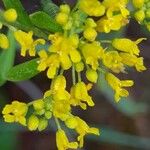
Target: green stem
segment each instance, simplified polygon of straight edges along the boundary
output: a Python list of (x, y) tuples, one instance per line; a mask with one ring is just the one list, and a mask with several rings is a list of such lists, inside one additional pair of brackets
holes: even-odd
[(73, 63), (72, 68), (72, 75), (73, 85), (77, 84), (76, 83), (75, 68)]
[(113, 43), (109, 40), (100, 40), (101, 43), (106, 43), (110, 44)]
[(104, 74), (107, 72), (103, 69), (101, 68), (100, 68), (98, 68), (98, 71)]
[(57, 126), (60, 131), (61, 127), (58, 119), (56, 117), (54, 118)]
[(78, 72), (78, 82), (81, 82), (81, 74), (82, 73)]
[(63, 67), (62, 69), (61, 67), (60, 74), (61, 75), (63, 75), (64, 71)]

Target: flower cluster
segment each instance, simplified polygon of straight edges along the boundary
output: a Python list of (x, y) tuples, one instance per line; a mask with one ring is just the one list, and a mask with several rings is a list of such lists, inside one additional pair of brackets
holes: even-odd
[(135, 8), (134, 16), (137, 21), (141, 24), (147, 25), (146, 26), (147, 28), (150, 32), (150, 20), (149, 22), (150, 18), (150, 4), (149, 0), (132, 0), (133, 5)]
[[(21, 48), (21, 55), (26, 56), (27, 51), (30, 56), (38, 56), (38, 65), (37, 70), (41, 72), (46, 71), (48, 77), (51, 81), (50, 89), (45, 92), (43, 98), (38, 99), (26, 104), (15, 101), (10, 105), (6, 105), (3, 111), (4, 118), (6, 122), (18, 122), (23, 125), (26, 125), (30, 131), (38, 130), (41, 131), (45, 129), (48, 125), (49, 119), (54, 118), (58, 129), (56, 135), (57, 146), (59, 150), (65, 150), (69, 148), (75, 149), (83, 147), (84, 141), (84, 136), (87, 134), (92, 134), (99, 135), (100, 133), (98, 129), (93, 127), (89, 127), (85, 121), (72, 113), (72, 107), (79, 107), (84, 110), (86, 110), (88, 106), (90, 107), (94, 106), (94, 102), (89, 94), (89, 90), (91, 89), (93, 84), (97, 82), (98, 78), (98, 72), (101, 71), (105, 76), (107, 82), (114, 91), (114, 98), (117, 103), (123, 97), (127, 97), (129, 94), (125, 88), (131, 87), (134, 84), (132, 80), (121, 80), (114, 74), (126, 73), (128, 67), (134, 67), (139, 72), (146, 70), (146, 68), (143, 63), (143, 57), (140, 56), (140, 51), (138, 47), (139, 43), (147, 39), (141, 38), (135, 41), (133, 41), (127, 38), (116, 38), (111, 41), (102, 40), (98, 40), (97, 36), (99, 32), (108, 33), (113, 30), (118, 30), (129, 22), (129, 18), (130, 12), (127, 7), (128, 1), (126, 0), (104, 0), (101, 2), (97, 0), (79, 0), (74, 8), (72, 9), (66, 4), (61, 5), (59, 11), (56, 15), (55, 19), (57, 23), (61, 25), (63, 32), (58, 32), (50, 35), (45, 39), (33, 39), (33, 31), (25, 32), (21, 30), (14, 31), (14, 35)], [(76, 131), (77, 135), (77, 140), (74, 142), (70, 142), (64, 130), (61, 126), (61, 121), (70, 129)], [(66, 79), (63, 72), (72, 69), (72, 86), (69, 91), (66, 88)], [(139, 5), (137, 0), (133, 1), (134, 5), (137, 9), (141, 9), (146, 2)], [(49, 46), (47, 49), (36, 50), (36, 46), (40, 44)], [(82, 81), (81, 74), (85, 72), (87, 82)], [(7, 12), (6, 15), (9, 21), (13, 21), (12, 17), (9, 18)]]

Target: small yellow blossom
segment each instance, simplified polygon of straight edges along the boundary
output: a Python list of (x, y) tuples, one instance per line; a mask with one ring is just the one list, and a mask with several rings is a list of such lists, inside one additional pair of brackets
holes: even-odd
[(96, 30), (99, 32), (103, 32), (108, 33), (112, 30), (116, 31), (120, 29), (120, 28), (128, 23), (128, 19), (127, 19), (123, 17), (121, 16), (123, 15), (118, 14), (116, 15), (115, 15), (112, 17), (111, 18), (103, 17), (97, 21), (97, 25)]
[(80, 82), (78, 83), (71, 88), (71, 100), (70, 100), (72, 105), (74, 106), (78, 106), (79, 105), (82, 109), (86, 109), (86, 103), (90, 106), (94, 106), (94, 103), (91, 97), (91, 96), (88, 95), (88, 91), (86, 86), (84, 82)]
[(102, 59), (103, 53), (104, 51), (99, 42), (93, 41), (95, 42), (90, 43), (86, 43), (81, 47), (82, 53), (84, 57), (87, 64), (91, 65), (92, 69), (96, 70), (98, 68), (99, 64), (98, 62), (101, 57)]
[(37, 70), (42, 71), (43, 71), (48, 67), (47, 75), (49, 79), (50, 78), (51, 79), (55, 77), (58, 67), (59, 69), (60, 64), (59, 55), (57, 54), (51, 54), (49, 57), (46, 51), (45, 50), (41, 50), (38, 54), (40, 57), (40, 59), (38, 63), (39, 63)]
[(127, 8), (126, 10), (127, 2), (129, 1), (125, 0), (118, 0), (120, 1), (116, 0), (110, 0), (112, 1), (108, 0), (104, 0), (102, 4), (106, 7), (107, 11), (107, 17), (112, 17), (113, 16), (113, 12), (120, 12), (123, 17), (126, 18), (129, 14), (129, 12)]
[(9, 46), (9, 41), (6, 35), (5, 35), (1, 33), (0, 34), (0, 48), (5, 49), (7, 49)]
[(117, 49), (118, 50), (129, 53), (132, 55), (137, 55), (138, 56), (140, 52), (140, 51), (137, 45), (142, 41), (147, 39), (145, 38), (141, 38), (135, 41), (129, 40), (131, 39), (123, 38), (117, 39), (117, 38), (113, 40), (112, 43), (113, 47)]
[(12, 104), (9, 104), (5, 106), (2, 112), (3, 116), (5, 121), (10, 123), (13, 122), (19, 122), (21, 124), (25, 126), (26, 124), (26, 118), (25, 118), (28, 108), (28, 106), (24, 103), (16, 101), (13, 101)]
[(29, 51), (29, 55), (31, 56), (35, 56), (36, 52), (36, 51), (35, 49), (38, 44), (43, 44), (41, 45), (45, 44), (45, 40), (43, 39), (38, 39), (34, 41), (32, 37), (33, 36), (33, 32), (31, 31), (27, 33), (20, 30), (16, 31), (14, 34), (16, 39), (19, 43), (21, 46), (21, 55), (23, 56), (27, 55), (26, 54), (27, 49)]
[(88, 126), (85, 121), (78, 117), (75, 117), (75, 118), (77, 122), (77, 124), (75, 128), (76, 132), (79, 134), (78, 138), (77, 138), (79, 142), (79, 146), (80, 148), (83, 147), (84, 141), (84, 136), (87, 134), (91, 134), (100, 135), (99, 129), (91, 127)]
[(7, 10), (4, 12), (4, 17), (6, 21), (11, 22), (15, 22), (17, 18), (17, 13), (15, 9), (12, 8)]
[(117, 73), (124, 72), (124, 66), (122, 62), (122, 58), (120, 57), (118, 52), (113, 50), (114, 51), (109, 51), (104, 53), (103, 60), (104, 65), (110, 69), (114, 72)]
[(120, 55), (122, 59), (122, 63), (129, 66), (130, 67), (135, 67), (137, 71), (141, 72), (145, 70), (146, 70), (146, 68), (143, 63), (143, 57), (138, 57), (134, 55), (131, 55), (127, 53), (120, 53)]
[(69, 142), (67, 137), (65, 133), (62, 129), (59, 129), (56, 134), (56, 142), (58, 150), (66, 150), (70, 148), (71, 149), (77, 149), (78, 145), (78, 143), (76, 142)]
[(79, 0), (79, 8), (90, 16), (96, 16), (96, 17), (104, 15), (105, 11), (105, 7), (99, 2), (101, 1), (95, 0), (90, 1), (92, 0)]
[(116, 102), (117, 102), (119, 101), (121, 97), (127, 97), (129, 95), (128, 91), (123, 88), (124, 87), (129, 87), (133, 85), (134, 84), (132, 80), (124, 80), (122, 81), (120, 80), (112, 74), (111, 73), (107, 73), (106, 75), (106, 79), (108, 83), (112, 88), (115, 92), (115, 96), (114, 97)]

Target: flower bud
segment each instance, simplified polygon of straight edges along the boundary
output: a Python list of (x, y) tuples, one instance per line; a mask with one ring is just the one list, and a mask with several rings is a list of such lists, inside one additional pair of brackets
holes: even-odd
[(96, 71), (92, 69), (88, 69), (86, 72), (86, 76), (89, 81), (96, 83), (97, 81), (98, 75)]
[(91, 28), (87, 28), (85, 29), (83, 34), (86, 39), (90, 41), (94, 41), (97, 35), (97, 33), (95, 29)]
[(150, 18), (150, 8), (146, 10), (146, 17), (149, 18)]
[(11, 22), (12, 22), (16, 21), (17, 17), (17, 13), (16, 10), (11, 8), (11, 9), (6, 10), (4, 13), (4, 17), (6, 21)]
[(67, 23), (68, 19), (68, 15), (64, 13), (58, 13), (56, 17), (56, 20), (59, 24), (64, 25)]
[(46, 119), (50, 119), (52, 117), (52, 113), (50, 111), (46, 111), (45, 113), (45, 117)]
[(132, 0), (134, 7), (139, 8), (141, 8), (144, 4), (144, 0)]
[(33, 131), (37, 129), (39, 125), (39, 120), (37, 116), (33, 115), (31, 115), (28, 120), (28, 121), (27, 125), (30, 131)]
[(9, 46), (9, 42), (7, 36), (3, 34), (0, 34), (0, 48), (5, 49), (7, 49)]
[(46, 129), (46, 128), (48, 125), (48, 120), (41, 118), (39, 121), (38, 130), (41, 131), (45, 129)]
[(64, 13), (69, 14), (70, 13), (70, 9), (69, 5), (65, 4), (60, 6), (60, 11)]
[(137, 10), (139, 11), (135, 12), (134, 16), (137, 21), (141, 23), (144, 19), (145, 17), (145, 12), (142, 10)]
[(35, 110), (40, 110), (44, 108), (44, 101), (41, 99), (34, 101), (33, 106)]
[(77, 63), (75, 65), (75, 70), (78, 72), (80, 72), (84, 70), (84, 64), (81, 62)]
[(78, 50), (71, 50), (70, 52), (70, 56), (73, 63), (76, 63), (80, 62), (81, 58), (80, 54)]

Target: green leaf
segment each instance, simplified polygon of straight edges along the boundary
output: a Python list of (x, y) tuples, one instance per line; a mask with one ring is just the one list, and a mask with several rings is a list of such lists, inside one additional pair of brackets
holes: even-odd
[(0, 85), (3, 85), (6, 81), (6, 76), (8, 72), (12, 67), (14, 63), (16, 48), (16, 44), (13, 34), (13, 32), (9, 31), (8, 34), (9, 44), (9, 48), (5, 50), (3, 50), (0, 56)]
[(50, 0), (41, 0), (42, 7), (44, 12), (45, 12), (53, 18), (55, 18), (55, 17), (59, 10), (59, 7)]
[(21, 64), (17, 65), (10, 69), (7, 75), (7, 80), (9, 81), (13, 81), (15, 82), (20, 81), (27, 80), (33, 77), (39, 73), (38, 69), (37, 71), (38, 62), (37, 64), (38, 59), (37, 58), (32, 60), (31, 60)]
[(13, 8), (17, 11), (18, 16), (17, 21), (25, 26), (30, 26), (31, 28), (32, 24), (27, 13), (26, 12), (21, 3), (20, 0), (2, 0), (6, 9)]
[(54, 33), (57, 32), (61, 32), (62, 30), (61, 26), (57, 23), (56, 22), (55, 20), (46, 13), (42, 11), (37, 11), (39, 12), (36, 12), (30, 15), (30, 19), (31, 21), (36, 27), (47, 30), (47, 31), (54, 32)]

